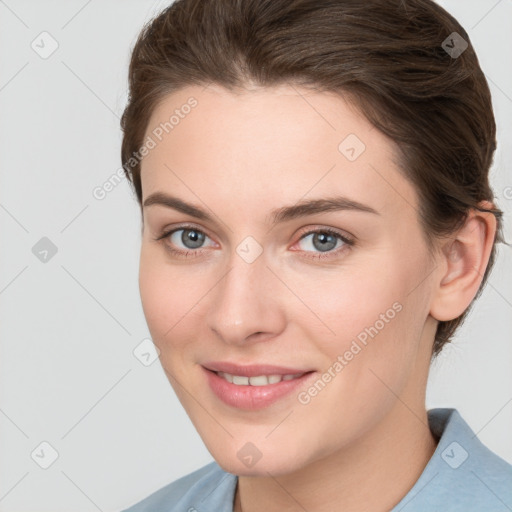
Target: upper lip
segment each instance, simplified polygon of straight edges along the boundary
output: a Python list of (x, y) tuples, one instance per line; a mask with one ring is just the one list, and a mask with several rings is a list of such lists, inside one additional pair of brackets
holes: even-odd
[(313, 371), (308, 369), (294, 368), (265, 364), (240, 365), (228, 362), (219, 362), (215, 361), (202, 364), (202, 366), (209, 370), (217, 372), (224, 372), (233, 375), (250, 377), (266, 375), (294, 375), (306, 373)]

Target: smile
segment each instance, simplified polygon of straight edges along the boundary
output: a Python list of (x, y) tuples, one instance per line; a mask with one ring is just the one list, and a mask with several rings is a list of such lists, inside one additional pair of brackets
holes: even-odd
[[(202, 371), (205, 378), (205, 383), (213, 394), (212, 396), (229, 406), (241, 410), (260, 410), (282, 401), (291, 401), (301, 388), (307, 386), (317, 375), (317, 371), (302, 371), (297, 368), (293, 369), (266, 365), (256, 365), (249, 367), (237, 366), (225, 364), (215, 364), (216, 369), (202, 367)], [(222, 371), (218, 366), (223, 366)]]

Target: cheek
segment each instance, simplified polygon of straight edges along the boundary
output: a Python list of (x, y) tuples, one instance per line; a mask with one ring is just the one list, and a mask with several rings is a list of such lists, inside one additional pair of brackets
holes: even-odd
[(392, 264), (381, 261), (368, 261), (363, 264), (359, 262), (357, 266), (344, 267), (329, 273), (318, 273), (314, 276), (303, 274), (294, 276), (295, 289), (302, 302), (310, 310), (295, 317), (300, 318), (301, 325), (309, 330), (308, 338), (321, 344), (324, 351), (332, 354), (333, 350), (337, 353), (348, 349), (351, 341), (358, 338), (363, 344), (367, 338), (377, 330), (379, 336), (386, 331), (391, 331), (390, 326), (396, 322), (406, 293), (408, 277), (403, 268), (393, 268)]
[[(315, 343), (317, 351), (324, 355), (324, 366), (321, 370), (320, 381), (313, 388), (304, 389), (299, 401), (304, 415), (300, 417), (304, 424), (311, 422), (309, 427), (319, 429), (315, 419), (329, 411), (330, 422), (322, 428), (322, 437), (326, 440), (325, 451), (334, 450), (339, 442), (347, 442), (354, 436), (373, 426), (393, 405), (406, 387), (414, 365), (420, 339), (417, 316), (417, 304), (413, 304), (407, 295), (410, 291), (410, 270), (402, 266), (390, 264), (384, 267), (366, 266), (367, 272), (359, 274), (354, 269), (336, 283), (315, 288), (315, 294), (309, 296), (311, 307), (334, 332), (319, 336), (318, 323), (310, 322), (311, 329), (307, 337)], [(317, 292), (324, 290), (323, 300), (318, 299)]]
[(383, 386), (378, 377), (395, 389), (403, 386), (416, 357), (421, 335), (421, 327), (424, 322), (421, 313), (422, 292), (411, 294), (418, 271), (423, 266), (421, 261), (400, 261), (396, 258), (374, 258), (357, 268), (344, 269), (337, 277), (313, 282), (304, 278), (303, 285), (310, 292), (303, 299), (322, 321), (322, 329), (318, 329), (318, 320), (312, 315), (308, 317), (313, 320), (300, 324), (308, 329), (307, 338), (314, 342), (318, 351), (325, 355), (325, 370), (331, 368), (336, 362), (340, 363), (331, 372), (339, 371), (344, 377), (335, 380), (342, 386), (346, 383), (358, 387), (357, 393), (354, 388), (350, 391), (353, 396), (359, 392), (365, 395)]
[(195, 280), (187, 278), (187, 274), (180, 267), (166, 264), (165, 259), (159, 252), (143, 246), (141, 253), (139, 272), (139, 287), (142, 305), (147, 324), (155, 344), (161, 350), (161, 358), (165, 359), (168, 352), (168, 348), (175, 345), (175, 340), (179, 340), (182, 344), (191, 334), (190, 318), (197, 314), (194, 306), (199, 300), (201, 295), (200, 290), (195, 290), (194, 286)]

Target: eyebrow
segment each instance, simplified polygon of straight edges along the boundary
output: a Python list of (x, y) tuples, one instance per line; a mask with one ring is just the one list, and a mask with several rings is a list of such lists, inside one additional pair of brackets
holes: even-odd
[[(380, 215), (378, 211), (369, 206), (342, 196), (321, 198), (302, 201), (290, 206), (286, 206), (274, 209), (270, 213), (272, 224), (275, 224), (315, 214), (333, 211), (353, 211), (370, 213)], [(177, 210), (183, 213), (197, 218), (197, 219), (214, 222), (212, 216), (205, 210), (199, 207), (186, 202), (178, 198), (162, 192), (155, 192), (147, 197), (143, 204), (144, 207), (155, 205), (159, 205)]]

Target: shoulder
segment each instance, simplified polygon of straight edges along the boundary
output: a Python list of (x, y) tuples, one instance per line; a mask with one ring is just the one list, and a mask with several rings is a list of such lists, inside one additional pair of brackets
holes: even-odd
[(416, 510), (444, 510), (465, 512), (486, 510), (505, 511), (512, 509), (512, 466), (484, 445), (461, 416), (456, 409), (433, 409), (428, 412), (430, 429), (435, 436), (439, 438), (438, 446), (419, 479), (410, 491), (393, 510), (401, 510), (405, 512)]
[(122, 512), (178, 512), (199, 512), (203, 510), (215, 510), (221, 512), (232, 512), (232, 506), (237, 480), (235, 475), (225, 472), (215, 461), (191, 473), (184, 476), (164, 487)]

